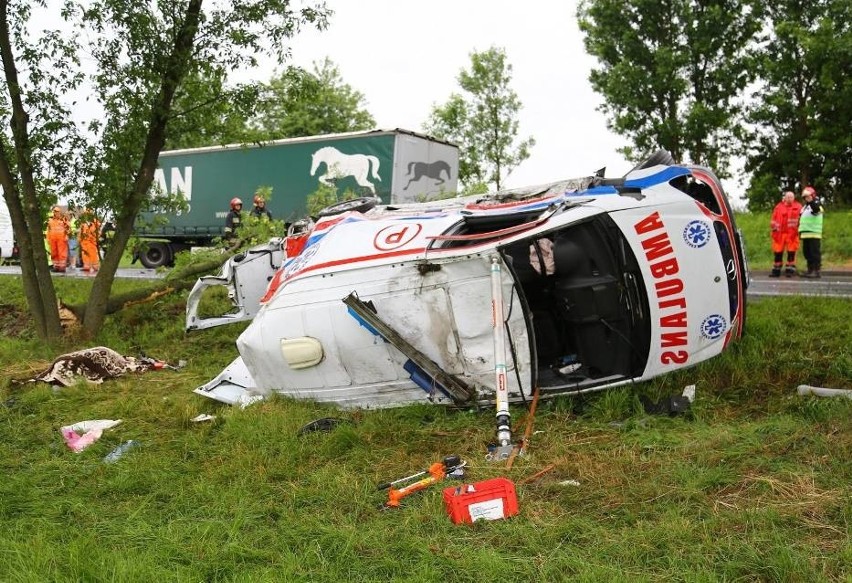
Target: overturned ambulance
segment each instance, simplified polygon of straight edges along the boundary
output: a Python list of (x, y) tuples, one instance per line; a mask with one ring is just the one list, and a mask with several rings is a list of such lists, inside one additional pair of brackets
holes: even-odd
[[(308, 230), (257, 248), (230, 261), (219, 276), (200, 281), (188, 304), (187, 327), (191, 329), (254, 318), (237, 342), (240, 357), (196, 393), (228, 403), (246, 403), (272, 393), (354, 407), (385, 407), (417, 402), (463, 405), (522, 401), (538, 387), (541, 397), (581, 393), (638, 382), (698, 363), (717, 355), (743, 333), (748, 275), (740, 235), (719, 180), (706, 168), (675, 164), (663, 150), (621, 178), (587, 177), (483, 196), (389, 207), (364, 198), (330, 207)], [(228, 285), (238, 314), (205, 320), (197, 316), (198, 294), (211, 284)]]

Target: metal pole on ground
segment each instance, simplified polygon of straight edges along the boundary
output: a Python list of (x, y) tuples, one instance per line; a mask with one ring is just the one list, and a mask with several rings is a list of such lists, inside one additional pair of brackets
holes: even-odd
[(509, 408), (507, 367), (505, 353), (502, 280), (501, 258), (495, 254), (491, 258), (492, 310), (492, 320), (494, 345), (495, 392), (496, 414), (496, 449), (492, 452), (490, 457), (491, 461), (506, 460), (513, 450)]

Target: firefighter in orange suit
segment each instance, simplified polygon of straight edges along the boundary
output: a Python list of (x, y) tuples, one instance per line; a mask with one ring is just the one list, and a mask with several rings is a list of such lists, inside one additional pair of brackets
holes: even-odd
[(785, 249), (787, 254), (785, 272), (786, 277), (791, 277), (797, 274), (796, 267), (796, 252), (799, 246), (799, 237), (798, 233), (801, 204), (796, 201), (794, 193), (789, 191), (784, 193), (782, 201), (778, 203), (772, 213), (771, 222), (772, 249), (774, 256), (773, 268), (770, 274), (771, 277), (780, 277)]
[(78, 238), (80, 245), (84, 272), (91, 273), (97, 272), (99, 268), (99, 259), (98, 242), (100, 234), (101, 224), (94, 214), (90, 209), (86, 209), (80, 217), (80, 225)]
[(52, 211), (52, 216), (47, 223), (47, 238), (53, 269), (56, 272), (65, 272), (67, 267), (68, 247), (68, 237), (70, 230), (70, 226), (67, 218), (63, 213), (61, 207), (55, 206)]

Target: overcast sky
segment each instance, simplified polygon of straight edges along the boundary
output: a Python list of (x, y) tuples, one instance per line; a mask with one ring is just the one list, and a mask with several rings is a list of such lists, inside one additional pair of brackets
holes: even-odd
[(520, 113), (520, 137), (534, 136), (536, 143), (529, 158), (506, 179), (507, 186), (521, 186), (590, 174), (605, 165), (610, 176), (621, 175), (632, 167), (616, 150), (624, 141), (608, 131), (603, 115), (596, 110), (601, 98), (591, 90), (587, 77), (595, 61), (585, 53), (576, 20), (575, 0), (535, 0), (524, 2), (501, 0), (430, 0), (424, 3), (393, 0), (327, 0), (327, 4), (335, 13), (326, 32), (304, 31), (292, 42), (293, 62), (306, 68), (327, 56), (338, 66), (344, 81), (365, 95), (368, 109), (382, 129), (401, 128), (421, 132), (433, 105), (446, 103), (451, 93), (461, 91), (456, 78), (461, 70), (470, 66), (470, 54), (495, 46), (504, 48), (513, 70), (512, 85), (524, 107)]
[[(429, 0), (421, 3), (402, 0), (325, 0), (334, 13), (327, 30), (320, 32), (308, 27), (291, 40), (292, 63), (307, 68), (327, 57), (338, 67), (345, 82), (365, 95), (367, 108), (381, 129), (399, 128), (421, 132), (433, 106), (445, 104), (452, 92), (461, 92), (457, 79), (460, 71), (470, 67), (470, 53), (484, 51), (493, 46), (503, 48), (513, 69), (511, 85), (521, 102), (519, 137), (536, 139), (530, 158), (517, 167), (504, 183), (510, 188), (587, 175), (606, 165), (608, 176), (621, 176), (633, 166), (615, 151), (627, 141), (608, 131), (604, 115), (597, 110), (603, 99), (592, 90), (587, 77), (597, 61), (585, 53), (576, 17), (577, 0)], [(234, 73), (234, 81), (256, 80), (268, 81), (274, 73), (274, 64), (257, 70)], [(743, 189), (733, 180), (724, 183), (730, 197), (739, 198)]]

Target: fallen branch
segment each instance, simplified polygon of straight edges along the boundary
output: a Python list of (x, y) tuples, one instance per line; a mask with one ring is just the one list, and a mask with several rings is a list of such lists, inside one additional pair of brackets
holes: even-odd
[[(113, 295), (108, 299), (105, 314), (113, 314), (129, 306), (147, 302), (172, 292), (190, 289), (194, 286), (199, 276), (215, 272), (232, 256), (231, 249), (238, 249), (239, 245), (231, 248), (219, 258), (185, 266), (179, 269), (172, 270), (165, 279), (149, 281), (147, 286), (119, 294)], [(78, 320), (82, 321), (85, 314), (86, 304), (61, 304), (76, 316)]]
[(553, 470), (556, 466), (555, 464), (551, 464), (538, 472), (520, 481), (520, 484), (527, 484), (535, 481), (541, 477), (545, 474)]

